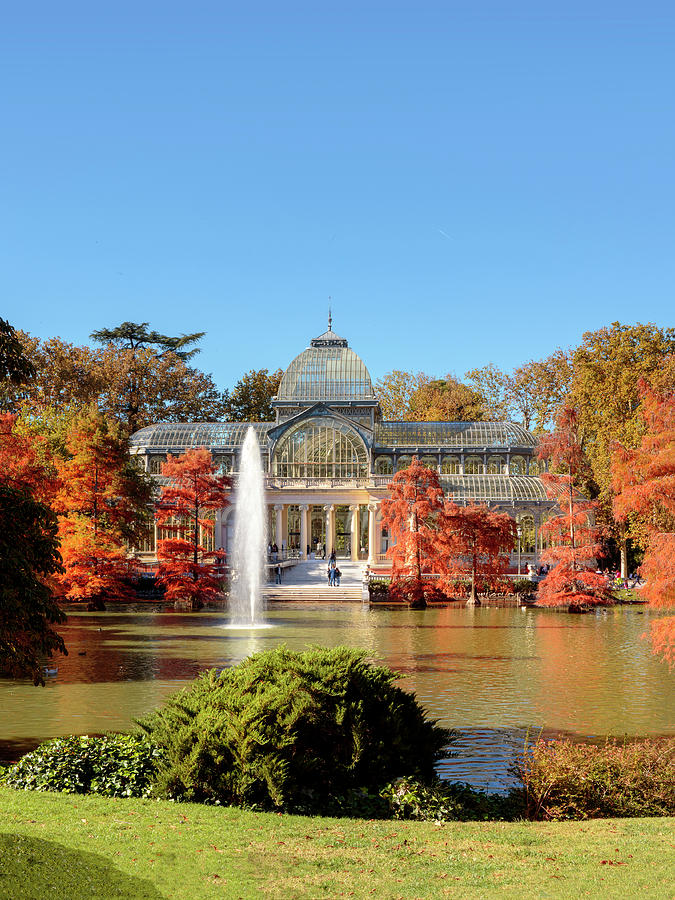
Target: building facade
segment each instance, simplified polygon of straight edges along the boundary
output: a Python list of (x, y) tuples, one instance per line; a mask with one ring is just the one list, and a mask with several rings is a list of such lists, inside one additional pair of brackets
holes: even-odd
[[(302, 558), (318, 551), (335, 549), (338, 557), (367, 561), (370, 566), (385, 565), (390, 536), (382, 526), (380, 508), (394, 473), (408, 465), (415, 454), (425, 466), (437, 469), (445, 494), (459, 503), (480, 502), (509, 513), (518, 521), (520, 537), (512, 558), (523, 566), (537, 562), (542, 546), (541, 525), (553, 504), (548, 500), (539, 474), (541, 465), (535, 455), (536, 439), (522, 427), (512, 422), (385, 422), (366, 366), (345, 340), (332, 331), (330, 320), (328, 330), (315, 339), (287, 367), (273, 402), (275, 421), (251, 423), (166, 423), (147, 426), (131, 436), (131, 448), (145, 469), (160, 481), (161, 466), (169, 454), (177, 455), (191, 448), (208, 447), (221, 471), (233, 475), (235, 492), (239, 455), (248, 427), (254, 427), (262, 454), (271, 543)], [(216, 513), (213, 540), (215, 547), (231, 547), (234, 526), (232, 505)], [(154, 559), (157, 535), (153, 529), (139, 552), (147, 559)]]

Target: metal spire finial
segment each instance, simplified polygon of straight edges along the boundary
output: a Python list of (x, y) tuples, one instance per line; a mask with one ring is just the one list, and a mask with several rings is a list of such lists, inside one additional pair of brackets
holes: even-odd
[(332, 330), (332, 318), (330, 302), (332, 298), (329, 296), (329, 300), (328, 321), (328, 331)]

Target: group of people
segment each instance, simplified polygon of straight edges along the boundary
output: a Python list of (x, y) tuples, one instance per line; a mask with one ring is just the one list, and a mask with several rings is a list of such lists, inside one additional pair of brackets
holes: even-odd
[(329, 586), (339, 586), (340, 584), (341, 572), (336, 563), (336, 553), (334, 548), (329, 557), (328, 574), (328, 582)]
[(267, 548), (268, 556), (273, 562), (277, 562), (279, 551), (278, 544), (269, 542)]

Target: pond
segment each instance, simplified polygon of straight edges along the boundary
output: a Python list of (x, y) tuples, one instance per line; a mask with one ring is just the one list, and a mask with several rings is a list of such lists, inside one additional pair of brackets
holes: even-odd
[(163, 699), (206, 668), (230, 666), (251, 653), (283, 643), (294, 649), (341, 644), (365, 648), (371, 658), (402, 673), (401, 686), (414, 692), (432, 717), (459, 732), (452, 756), (440, 764), (441, 775), (497, 790), (508, 782), (507, 768), (527, 736), (567, 734), (580, 738), (675, 734), (675, 690), (667, 666), (651, 655), (648, 643), (641, 639), (651, 617), (645, 608), (619, 607), (582, 616), (537, 609), (454, 607), (421, 611), (373, 609), (357, 603), (300, 603), (275, 604), (266, 615), (272, 627), (250, 633), (226, 628), (227, 614), (219, 610), (186, 615), (159, 607), (123, 607), (103, 613), (72, 612), (62, 630), (70, 655), (53, 661), (58, 670), (43, 689), (26, 682), (0, 681), (0, 758), (10, 758), (52, 736), (128, 729), (135, 719), (162, 703)]

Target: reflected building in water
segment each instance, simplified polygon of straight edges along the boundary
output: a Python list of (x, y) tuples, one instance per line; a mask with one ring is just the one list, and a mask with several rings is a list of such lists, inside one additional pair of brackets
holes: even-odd
[[(330, 318), (328, 330), (314, 339), (287, 367), (273, 402), (275, 421), (254, 423), (263, 458), (270, 541), (283, 550), (302, 557), (334, 547), (339, 557), (367, 561), (370, 566), (384, 565), (390, 538), (381, 523), (380, 508), (394, 473), (410, 464), (413, 454), (420, 457), (422, 464), (437, 470), (446, 495), (459, 503), (480, 502), (510, 513), (520, 525), (520, 552), (514, 547), (513, 564), (520, 555), (521, 564), (536, 563), (542, 544), (541, 525), (551, 506), (539, 475), (541, 465), (535, 455), (536, 439), (524, 428), (512, 422), (413, 422), (384, 420), (369, 373), (362, 359), (332, 330)], [(141, 429), (131, 437), (132, 452), (141, 459), (146, 470), (159, 479), (167, 454), (179, 454), (190, 448), (207, 447), (222, 471), (232, 475), (236, 486), (239, 454), (250, 423), (161, 423)], [(205, 539), (229, 550), (234, 532), (232, 505), (216, 514), (214, 535)], [(153, 529), (139, 552), (147, 559), (154, 560), (157, 535)]]

